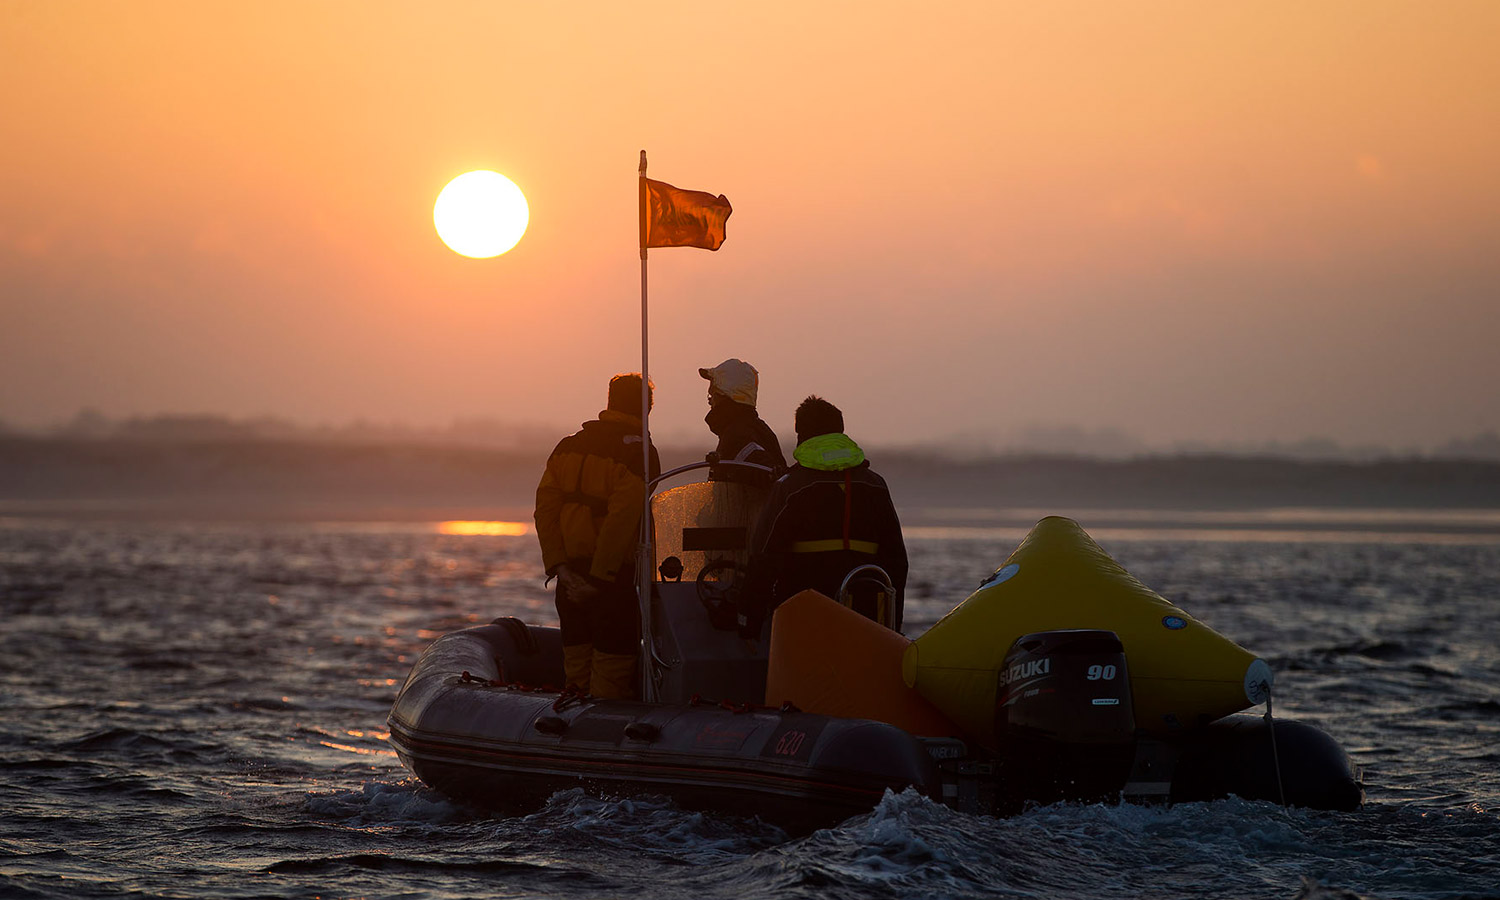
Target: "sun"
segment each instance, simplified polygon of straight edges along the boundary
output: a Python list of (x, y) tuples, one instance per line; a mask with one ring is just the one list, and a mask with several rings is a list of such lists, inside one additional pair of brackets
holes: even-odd
[(459, 254), (475, 258), (489, 258), (508, 252), (521, 240), (529, 222), (529, 207), (523, 193), (510, 179), (494, 171), (475, 170), (456, 177), (446, 185), (437, 198), (433, 213), (436, 230), (446, 245)]

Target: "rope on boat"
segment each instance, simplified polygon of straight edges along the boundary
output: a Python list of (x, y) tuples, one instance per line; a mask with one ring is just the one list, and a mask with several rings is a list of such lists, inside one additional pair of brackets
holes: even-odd
[(574, 685), (568, 685), (552, 705), (553, 711), (560, 712), (572, 705), (580, 704), (588, 699), (592, 699), (592, 695), (579, 690)]
[(1266, 692), (1266, 711), (1263, 717), (1267, 725), (1273, 753), (1273, 764), (1279, 796), (1280, 804), (1283, 808), (1287, 807), (1283, 780), (1279, 760), (1279, 751), (1275, 737), (1272, 696), (1271, 686), (1269, 682), (1262, 682), (1262, 686)]
[(522, 682), (508, 681), (501, 679), (486, 679), (472, 674), (467, 669), (461, 673), (459, 680), (461, 683), (494, 688), (505, 688), (509, 690), (532, 693), (543, 693), (560, 692), (558, 688), (547, 684), (533, 685)]
[[(738, 703), (728, 700), (713, 701), (695, 693), (688, 700), (688, 707), (715, 706), (739, 714), (763, 711), (773, 711), (783, 715), (803, 712), (791, 700), (785, 701), (778, 707), (765, 706), (747, 701)], [(519, 682), (509, 682), (498, 679), (488, 679), (473, 675), (469, 670), (463, 670), (459, 679), (461, 683), (533, 693), (547, 693), (558, 689), (545, 685), (535, 686)], [(553, 710), (560, 712), (573, 705), (592, 699), (593, 695), (581, 691), (570, 685), (560, 691), (557, 699), (552, 705)]]
[(715, 706), (739, 714), (754, 712), (775, 712), (779, 714), (789, 714), (803, 712), (792, 701), (788, 700), (775, 707), (762, 705), (747, 701), (737, 703), (727, 699), (715, 701), (704, 697), (700, 694), (694, 692), (687, 702), (688, 707)]

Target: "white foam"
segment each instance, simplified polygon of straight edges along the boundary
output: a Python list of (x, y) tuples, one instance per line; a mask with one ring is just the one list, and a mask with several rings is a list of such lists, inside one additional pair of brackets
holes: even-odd
[(306, 807), (312, 814), (345, 821), (349, 825), (367, 826), (399, 826), (447, 824), (468, 816), (467, 810), (428, 788), (415, 779), (408, 779), (395, 783), (367, 782), (358, 791), (336, 791), (324, 794), (307, 794)]

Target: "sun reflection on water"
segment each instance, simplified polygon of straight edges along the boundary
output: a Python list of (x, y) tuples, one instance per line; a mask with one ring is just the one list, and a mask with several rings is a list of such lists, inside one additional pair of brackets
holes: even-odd
[(323, 740), (319, 740), (320, 745), (331, 749), (358, 755), (386, 757), (397, 757), (397, 753), (391, 750), (364, 748)]
[(530, 527), (526, 522), (470, 520), (452, 520), (438, 523), (438, 532), (445, 535), (472, 536), (524, 536), (530, 532)]

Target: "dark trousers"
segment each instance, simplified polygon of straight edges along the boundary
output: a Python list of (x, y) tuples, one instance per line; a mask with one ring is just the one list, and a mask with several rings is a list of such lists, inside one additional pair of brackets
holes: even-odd
[[(555, 600), (563, 645), (589, 644), (602, 653), (633, 654), (639, 651), (640, 629), (640, 614), (636, 596), (633, 566), (620, 571), (614, 582), (603, 586), (600, 593), (584, 603), (576, 603), (570, 598), (562, 584), (558, 584)], [(580, 572), (588, 572), (587, 560), (569, 566)]]

